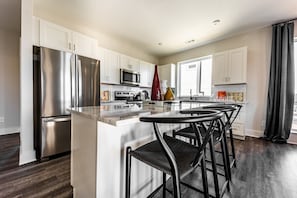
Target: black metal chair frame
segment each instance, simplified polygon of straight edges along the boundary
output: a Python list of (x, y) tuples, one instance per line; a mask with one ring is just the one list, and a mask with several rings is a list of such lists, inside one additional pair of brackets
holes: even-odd
[[(221, 145), (223, 164), (224, 170), (224, 174), (218, 173), (216, 165), (218, 164), (216, 161), (215, 154), (215, 150), (214, 146), (215, 142), (212, 133), (212, 137), (209, 140), (209, 147), (211, 160), (210, 161), (206, 159), (206, 161), (211, 162), (212, 166), (212, 168), (211, 169), (207, 168), (207, 170), (212, 171), (214, 180), (215, 192), (215, 197), (222, 197), (227, 188), (229, 191), (230, 189), (229, 183), (230, 179), (230, 163), (227, 156), (228, 156), (228, 150), (226, 142), (226, 133), (224, 132), (225, 128), (222, 118), (219, 119), (219, 123), (216, 127), (215, 130), (219, 133), (220, 133), (218, 142), (220, 142), (220, 147)], [(207, 109), (195, 108), (197, 109), (183, 110), (179, 112), (183, 114), (199, 115), (204, 114)], [(221, 175), (225, 176), (226, 179), (221, 189), (220, 189), (218, 181), (218, 174)], [(172, 136), (176, 137), (177, 135), (181, 135), (178, 131), (174, 131)], [(190, 135), (186, 138), (190, 139), (194, 137)], [(189, 130), (189, 134), (190, 133), (192, 134), (193, 130)], [(199, 136), (203, 137), (203, 135), (202, 134), (205, 134), (205, 130), (201, 135)], [(191, 143), (196, 142), (196, 140), (192, 141), (190, 140)], [(202, 129), (206, 127), (201, 125)], [(185, 128), (186, 130), (189, 128)], [(181, 136), (184, 136), (185, 138), (184, 134)]]
[[(160, 151), (165, 155), (168, 162), (170, 166), (170, 174), (172, 178), (173, 184), (173, 196), (176, 198), (181, 198), (180, 185), (181, 184), (185, 185), (190, 188), (201, 192), (201, 190), (183, 182), (181, 180), (185, 175), (181, 176), (178, 168), (174, 153), (170, 148), (165, 140), (162, 136), (158, 126), (159, 123), (165, 124), (166, 123), (182, 124), (185, 123), (190, 124), (193, 129), (198, 141), (197, 152), (191, 164), (191, 170), (187, 174), (193, 171), (198, 167), (200, 162), (201, 171), (202, 171), (203, 192), (205, 197), (209, 197), (207, 178), (206, 172), (205, 155), (205, 150), (206, 146), (212, 138), (212, 134), (215, 127), (215, 123), (219, 123), (220, 118), (224, 115), (218, 111), (208, 110), (204, 110), (209, 112), (209, 115), (191, 116), (182, 116), (178, 117), (174, 116), (168, 117), (141, 117), (140, 121), (153, 123), (154, 131), (156, 138), (159, 143), (161, 147)], [(133, 151), (128, 146), (126, 156), (126, 198), (130, 198), (130, 192), (131, 158), (133, 155)], [(163, 196), (166, 197), (166, 173), (161, 168), (157, 168), (163, 172), (163, 184), (160, 186), (153, 192), (147, 197), (152, 197), (156, 192), (158, 190), (163, 186)], [(198, 124), (202, 124), (207, 131), (207, 135), (202, 139), (199, 131)], [(203, 125), (206, 121), (210, 124), (207, 126)], [(136, 158), (140, 161), (142, 159)]]
[[(219, 105), (205, 106), (201, 108), (208, 109), (214, 109), (219, 110), (224, 112), (226, 117), (225, 128), (225, 132), (229, 131), (229, 135), (231, 147), (231, 155), (227, 155), (232, 157), (232, 161), (230, 163), (230, 168), (236, 167), (236, 155), (235, 150), (233, 133), (232, 126), (233, 123), (236, 119), (239, 114), (242, 107), (242, 105), (238, 104), (221, 104)], [(231, 107), (235, 108), (236, 109), (233, 109), (233, 112)], [(230, 174), (230, 179), (232, 179), (231, 176)], [(217, 151), (215, 152), (220, 152), (218, 151)], [(233, 120), (232, 118), (233, 115)]]

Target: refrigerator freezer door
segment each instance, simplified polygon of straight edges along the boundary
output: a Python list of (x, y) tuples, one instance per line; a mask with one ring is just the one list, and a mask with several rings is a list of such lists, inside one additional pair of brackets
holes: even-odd
[(76, 87), (77, 101), (76, 106), (82, 107), (87, 106), (96, 106), (100, 105), (100, 67), (99, 60), (92, 59), (85, 57), (76, 55)]
[(69, 151), (70, 151), (71, 137), (70, 128), (71, 130), (71, 118), (72, 117), (69, 116), (65, 117), (43, 118), (41, 122), (42, 124), (41, 146), (41, 155), (40, 157), (42, 158)]
[(41, 78), (41, 117), (47, 117), (65, 115), (71, 114), (67, 110), (67, 108), (71, 107), (71, 66), (70, 68), (71, 53), (63, 52), (55, 50), (45, 48), (41, 48), (41, 62), (40, 66)]

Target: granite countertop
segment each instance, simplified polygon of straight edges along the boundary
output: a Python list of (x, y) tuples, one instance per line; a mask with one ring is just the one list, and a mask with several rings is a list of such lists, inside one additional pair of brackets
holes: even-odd
[(75, 113), (93, 119), (116, 126), (133, 123), (139, 121), (139, 117), (144, 116), (155, 114), (166, 115), (172, 114), (176, 110), (180, 109), (177, 107), (173, 107), (176, 109), (165, 107), (157, 107), (153, 105), (148, 105), (128, 104), (104, 104), (100, 106), (84, 107), (75, 107), (68, 110), (72, 113)]
[[(139, 117), (143, 116), (154, 115), (159, 116), (172, 115), (181, 109), (192, 108), (188, 105), (182, 105), (178, 102), (174, 103), (169, 103), (162, 106), (157, 105), (148, 103), (143, 105), (139, 104), (124, 104), (104, 103), (100, 106), (84, 107), (75, 107), (68, 110), (72, 113), (75, 113), (99, 121), (116, 126), (134, 123), (139, 121)], [(196, 100), (195, 101), (191, 100), (181, 100), (186, 103), (191, 102), (200, 103), (204, 105), (214, 103), (228, 103), (228, 101), (224, 101)]]

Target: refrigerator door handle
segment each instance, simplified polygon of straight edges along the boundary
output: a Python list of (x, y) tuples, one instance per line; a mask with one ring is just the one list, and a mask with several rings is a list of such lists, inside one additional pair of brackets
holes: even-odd
[(70, 121), (71, 119), (71, 117), (65, 117), (61, 118), (44, 118), (43, 121), (46, 122), (57, 122)]
[(82, 73), (81, 69), (82, 69), (81, 61), (77, 56), (76, 60), (77, 74), (77, 105), (78, 107), (81, 106), (82, 98), (82, 91), (81, 93), (82, 87)]
[(76, 93), (76, 75), (75, 60), (75, 56), (73, 53), (71, 56), (71, 107), (75, 107), (77, 106)]

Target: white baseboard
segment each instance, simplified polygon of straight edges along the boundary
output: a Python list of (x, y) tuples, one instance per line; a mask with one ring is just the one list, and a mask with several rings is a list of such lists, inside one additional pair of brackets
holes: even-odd
[(287, 143), (292, 144), (293, 144), (297, 145), (297, 134), (295, 133), (291, 133), (289, 138), (287, 142)]
[(7, 128), (0, 128), (0, 135), (5, 135), (17, 133), (20, 133), (20, 128), (18, 127), (11, 127)]
[(26, 151), (20, 150), (20, 154), (19, 165), (21, 165), (26, 164), (31, 162), (36, 161), (36, 157), (35, 150), (24, 150)]
[(246, 136), (258, 138), (263, 137), (264, 133), (263, 131), (251, 129), (247, 129), (246, 128), (245, 133)]

